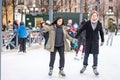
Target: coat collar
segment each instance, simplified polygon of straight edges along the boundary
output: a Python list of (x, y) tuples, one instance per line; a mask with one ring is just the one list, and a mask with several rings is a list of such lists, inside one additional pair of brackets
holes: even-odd
[(99, 21), (98, 19), (97, 25), (95, 29), (95, 30), (92, 29), (91, 21), (89, 19), (89, 24), (92, 30), (95, 31), (96, 31), (98, 27), (100, 22)]

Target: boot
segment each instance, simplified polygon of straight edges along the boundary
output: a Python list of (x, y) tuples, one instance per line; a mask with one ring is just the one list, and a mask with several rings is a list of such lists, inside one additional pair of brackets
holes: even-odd
[(50, 67), (48, 75), (51, 76), (52, 76), (53, 70), (53, 69), (54, 68)]
[(61, 68), (59, 72), (59, 75), (63, 77), (67, 76), (66, 75), (63, 70), (63, 68)]
[(87, 66), (85, 64), (82, 69), (81, 68), (80, 73), (84, 73), (85, 69), (86, 71)]
[(79, 58), (77, 54), (76, 54), (74, 58), (75, 60), (79, 60)]
[(99, 72), (97, 70), (97, 66), (92, 66), (94, 74), (97, 75), (99, 75)]

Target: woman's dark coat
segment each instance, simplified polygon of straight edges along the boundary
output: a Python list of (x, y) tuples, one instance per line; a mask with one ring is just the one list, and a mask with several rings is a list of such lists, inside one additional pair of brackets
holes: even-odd
[(101, 37), (101, 42), (104, 42), (104, 33), (103, 32), (102, 25), (99, 21), (97, 22), (97, 26), (95, 30), (94, 31), (91, 25), (91, 21), (90, 20), (86, 22), (83, 26), (78, 32), (76, 36), (76, 38), (78, 38), (81, 32), (85, 30), (86, 30), (86, 44), (84, 45), (86, 45), (85, 49), (85, 53), (86, 53), (90, 54), (88, 53), (97, 54), (99, 53), (99, 32)]

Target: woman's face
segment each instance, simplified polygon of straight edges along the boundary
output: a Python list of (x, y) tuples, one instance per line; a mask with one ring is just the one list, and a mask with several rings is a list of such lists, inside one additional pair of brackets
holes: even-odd
[(57, 21), (57, 25), (62, 25), (63, 21), (63, 19), (58, 19)]
[(91, 17), (92, 20), (95, 21), (96, 21), (98, 17), (97, 13), (93, 13)]

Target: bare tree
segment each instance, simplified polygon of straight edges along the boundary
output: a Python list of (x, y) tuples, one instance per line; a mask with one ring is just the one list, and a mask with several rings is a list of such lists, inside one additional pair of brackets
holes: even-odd
[(3, 0), (3, 5), (2, 9), (3, 13), (2, 11), (3, 15), (6, 15), (4, 16), (3, 17), (3, 18), (6, 17), (6, 23), (8, 26), (8, 15), (10, 10), (9, 9), (11, 5), (12, 5), (11, 0)]
[(103, 1), (100, 5), (100, 12), (99, 13), (100, 15), (103, 19), (103, 27), (105, 27), (105, 18), (106, 14), (105, 7), (105, 1), (103, 0)]
[(87, 13), (88, 13), (89, 10), (88, 5), (88, 0), (84, 0), (84, 12)]
[(118, 0), (116, 0), (115, 7), (116, 10), (115, 13), (117, 25), (118, 25), (120, 16), (120, 1)]
[(13, 22), (15, 19), (15, 15), (14, 17), (15, 13), (15, 9), (17, 5), (16, 1), (18, 0), (11, 0), (13, 11)]

